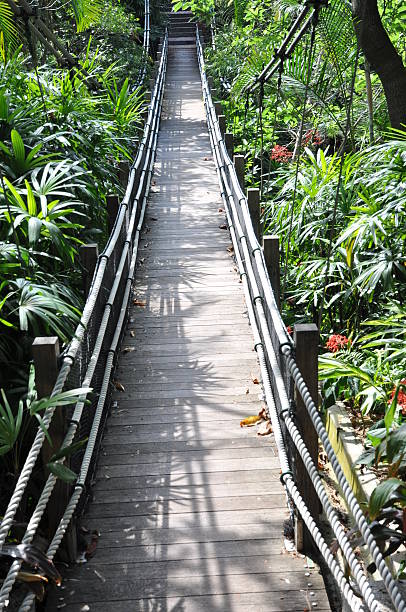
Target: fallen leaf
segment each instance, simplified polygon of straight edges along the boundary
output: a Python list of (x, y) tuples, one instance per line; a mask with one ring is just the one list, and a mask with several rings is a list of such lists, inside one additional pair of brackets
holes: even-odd
[(218, 212), (221, 213), (225, 212), (224, 211), (224, 209), (222, 208), (218, 208)]
[(135, 299), (134, 298), (133, 303), (135, 306), (144, 307), (146, 306), (146, 302), (145, 301), (141, 301), (137, 299)]
[(125, 353), (133, 352), (136, 349), (133, 347), (125, 347), (122, 352)]
[(245, 393), (248, 394), (249, 394), (249, 389), (247, 388)]
[(227, 230), (228, 228), (227, 224), (223, 224), (219, 226), (219, 229), (223, 230)]
[(262, 422), (259, 426), (257, 430), (257, 435), (262, 436), (268, 435), (272, 433), (272, 428), (271, 423), (269, 420)]
[(254, 426), (257, 422), (262, 420), (262, 417), (258, 415), (254, 415), (247, 417), (240, 421), (240, 427), (249, 427)]
[(125, 388), (121, 382), (117, 381), (113, 381), (113, 383), (116, 389), (123, 392), (125, 391)]
[(258, 378), (256, 377), (252, 377), (252, 380), (253, 384), (260, 384)]
[(130, 336), (133, 337), (135, 337), (135, 333), (134, 330), (131, 330), (130, 332)]
[(229, 246), (228, 248), (227, 246), (227, 250), (230, 254), (234, 253), (234, 248), (233, 246)]

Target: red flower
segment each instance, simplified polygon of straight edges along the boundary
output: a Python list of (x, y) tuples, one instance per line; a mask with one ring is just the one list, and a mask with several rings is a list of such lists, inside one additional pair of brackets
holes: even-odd
[[(397, 405), (401, 407), (401, 411), (403, 416), (406, 416), (406, 391), (402, 388), (400, 388), (398, 393), (397, 400)], [(395, 396), (397, 388), (400, 385), (404, 385), (406, 388), (406, 379), (401, 381), (400, 382), (398, 386), (394, 387), (391, 392), (390, 398), (387, 404), (391, 404)]]
[(351, 345), (351, 341), (345, 336), (336, 334), (335, 335), (331, 335), (327, 342), (326, 347), (329, 351), (334, 353), (340, 350), (347, 348)]
[(306, 146), (310, 144), (314, 146), (319, 146), (323, 143), (323, 138), (320, 133), (316, 130), (309, 130), (304, 134), (302, 142)]
[(289, 151), (287, 147), (282, 145), (275, 145), (272, 150), (271, 153), (271, 159), (278, 162), (286, 162), (290, 160), (293, 154), (291, 151)]
[(287, 333), (292, 336), (293, 332), (293, 329), (289, 324), (286, 329)]

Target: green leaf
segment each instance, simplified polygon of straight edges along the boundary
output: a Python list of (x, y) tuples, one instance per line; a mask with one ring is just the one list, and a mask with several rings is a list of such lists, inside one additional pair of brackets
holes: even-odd
[(87, 442), (88, 438), (79, 441), (66, 447), (61, 448), (59, 451), (52, 456), (50, 462), (54, 462), (66, 457), (70, 456), (82, 448)]
[(77, 478), (77, 474), (65, 465), (61, 463), (50, 462), (47, 463), (47, 467), (51, 473), (55, 475), (58, 478), (68, 483), (74, 483)]
[(406, 452), (406, 424), (403, 425), (389, 434), (387, 440), (387, 456), (388, 462), (392, 463), (395, 458), (400, 454)]
[(369, 513), (371, 520), (374, 520), (378, 515), (382, 508), (389, 503), (392, 499), (395, 501), (399, 499), (399, 495), (393, 495), (398, 491), (406, 503), (406, 488), (405, 483), (396, 478), (390, 478), (377, 486), (372, 493), (369, 504)]
[(25, 162), (25, 147), (22, 139), (20, 135), (17, 130), (13, 129), (11, 132), (11, 140), (15, 157), (17, 161), (21, 163), (21, 164)]

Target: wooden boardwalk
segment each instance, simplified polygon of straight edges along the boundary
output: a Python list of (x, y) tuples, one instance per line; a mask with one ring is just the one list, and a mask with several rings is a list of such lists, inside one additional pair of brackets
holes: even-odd
[(116, 404), (105, 434), (93, 500), (82, 522), (88, 529), (101, 532), (95, 555), (86, 563), (67, 570), (63, 590), (55, 591), (49, 599), (48, 610), (107, 612), (258, 612), (330, 610), (322, 581), (316, 570), (305, 569), (304, 559), (283, 551), (283, 522), (287, 517), (285, 494), (279, 480), (279, 464), (271, 437), (259, 438), (254, 429), (240, 429), (239, 420), (261, 409), (261, 387), (253, 382), (259, 375), (242, 289), (229, 251), (229, 233), (220, 227), (225, 221), (207, 132), (194, 46), (170, 46), (164, 112), (158, 144), (158, 154), (142, 242), (134, 300), (116, 378), (126, 390), (115, 394)]

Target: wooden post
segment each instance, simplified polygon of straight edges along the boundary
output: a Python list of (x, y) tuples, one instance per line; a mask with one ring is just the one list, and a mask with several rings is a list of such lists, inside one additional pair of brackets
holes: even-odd
[(260, 196), (258, 188), (247, 188), (247, 194), (248, 206), (254, 231), (258, 241), (260, 240), (260, 232), (261, 234), (260, 225)]
[(244, 168), (245, 164), (244, 156), (242, 155), (234, 155), (233, 160), (238, 180), (243, 191), (245, 190), (245, 180), (244, 176), (245, 172)]
[(224, 138), (226, 127), (226, 120), (225, 115), (218, 115), (218, 121), (221, 134), (223, 137)]
[(207, 78), (208, 85), (210, 90), (212, 90), (214, 84), (213, 77), (209, 76)]
[(211, 91), (211, 95), (213, 102), (216, 99), (217, 95), (217, 89), (215, 88), (214, 87)]
[(280, 266), (279, 243), (279, 237), (276, 235), (265, 235), (263, 238), (263, 242), (264, 256), (268, 273), (278, 309), (280, 309)]
[(119, 162), (119, 181), (121, 185), (125, 190), (126, 188), (128, 183), (129, 173), (129, 165), (128, 161), (124, 160)]
[(79, 255), (82, 268), (82, 275), (84, 294), (86, 298), (88, 294), (91, 284), (96, 266), (99, 252), (98, 249), (98, 245), (95, 243), (89, 243), (81, 246), (79, 250)]
[(234, 150), (233, 132), (225, 132), (224, 137), (226, 147), (228, 154), (231, 160), (233, 158)]
[[(32, 352), (35, 370), (36, 390), (39, 398), (47, 397), (51, 395), (58, 373), (59, 341), (58, 337), (36, 337), (32, 345)], [(49, 538), (53, 537), (65, 510), (71, 494), (71, 486), (57, 479), (47, 510)], [(67, 429), (66, 408), (62, 406), (56, 409), (48, 430), (52, 443), (52, 447), (46, 440), (41, 450), (42, 461), (44, 466), (49, 462), (53, 454), (58, 451), (62, 443)], [(63, 541), (63, 547), (61, 554), (64, 560), (71, 562), (75, 561), (77, 556), (77, 546), (76, 525), (71, 522)], [(45, 468), (45, 478), (50, 473)]]
[(150, 80), (149, 78), (149, 88), (151, 92), (151, 97), (155, 86), (155, 79), (151, 78)]
[(106, 196), (107, 219), (108, 223), (108, 228), (110, 234), (115, 222), (118, 211), (119, 205), (119, 198), (117, 194), (110, 194)]
[[(308, 387), (310, 394), (317, 406), (318, 400), (318, 358), (319, 330), (315, 324), (295, 324), (294, 329), (294, 335), (296, 362), (305, 382)], [(295, 393), (296, 412), (295, 417), (296, 423), (302, 435), (310, 454), (317, 468), (318, 464), (318, 437), (301, 396), (296, 388)], [(312, 516), (317, 524), (320, 510), (318, 497), (315, 491), (309, 476), (297, 451), (294, 458), (294, 469), (295, 481), (304, 500)], [(302, 521), (298, 518), (295, 531), (297, 551), (302, 552), (309, 552), (314, 546), (312, 538)]]
[(214, 101), (214, 106), (216, 114), (217, 117), (223, 114), (222, 105), (221, 101)]

